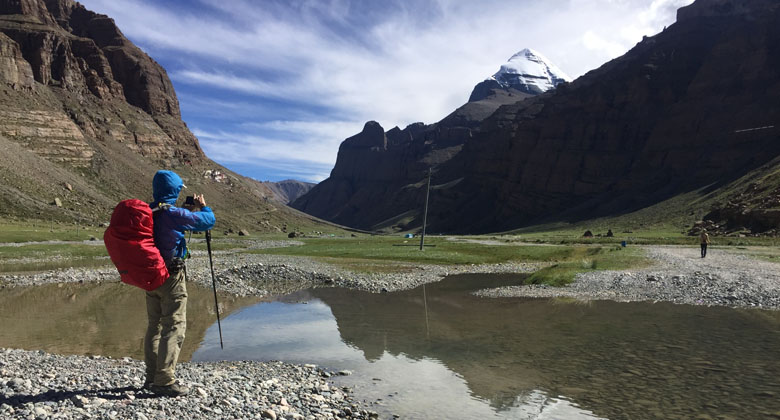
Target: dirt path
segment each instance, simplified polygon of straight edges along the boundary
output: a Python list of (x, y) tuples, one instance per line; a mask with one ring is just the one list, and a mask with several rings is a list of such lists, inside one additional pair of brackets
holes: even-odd
[(526, 296), (531, 297), (570, 297), (584, 299), (627, 301), (668, 301), (680, 303), (780, 309), (780, 264), (761, 260), (739, 249), (723, 248), (710, 249), (706, 258), (701, 259), (699, 248), (671, 246), (644, 246), (647, 256), (655, 263), (649, 268), (638, 270), (612, 271), (599, 271), (580, 274), (571, 285), (560, 288), (533, 285), (494, 289), (478, 292), (481, 296), (494, 297)]

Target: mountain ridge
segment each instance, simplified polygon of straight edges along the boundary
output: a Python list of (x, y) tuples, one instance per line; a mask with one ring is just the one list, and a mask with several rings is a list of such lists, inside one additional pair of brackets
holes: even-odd
[[(172, 169), (181, 175), (192, 191), (205, 194), (207, 201), (217, 212), (218, 228), (242, 228), (254, 232), (282, 232), (290, 222), (300, 226), (321, 224), (315, 219), (277, 203), (271, 191), (261, 183), (230, 171), (206, 157), (198, 141), (181, 119), (178, 99), (165, 69), (126, 38), (110, 17), (89, 11), (81, 4), (71, 0), (0, 0), (0, 143), (3, 147), (4, 159), (0, 160), (0, 213), (5, 217), (99, 224), (106, 221), (117, 201), (128, 198), (151, 200), (151, 179), (158, 168)], [(216, 172), (224, 175), (218, 178), (211, 175)]]
[(288, 204), (306, 193), (313, 188), (317, 184), (292, 179), (288, 179), (274, 182), (268, 181), (262, 182), (274, 195), (277, 200), (283, 204)]
[[(386, 131), (375, 121), (368, 121), (361, 132), (347, 139), (340, 145), (338, 157), (330, 177), (316, 186), (309, 192), (290, 203), (292, 207), (342, 225), (357, 222), (360, 229), (370, 229), (369, 220), (381, 220), (380, 225), (397, 223), (405, 226), (406, 215), (394, 213), (398, 206), (410, 207), (414, 205), (404, 192), (419, 184), (414, 177), (432, 165), (438, 165), (453, 159), (474, 135), (482, 121), (503, 105), (510, 104), (538, 95), (544, 90), (554, 89), (552, 82), (535, 85), (535, 89), (528, 89), (516, 84), (501, 85), (495, 78), (490, 78), (475, 86), (469, 101), (435, 124), (414, 123), (403, 129), (396, 127)], [(526, 66), (542, 76), (552, 65), (546, 62), (543, 66), (538, 63)], [(517, 64), (517, 60), (526, 60), (533, 51), (526, 49), (514, 55), (516, 68), (524, 67)], [(515, 77), (528, 76), (529, 72), (514, 72)], [(356, 202), (377, 204), (367, 209)], [(502, 74), (506, 71), (503, 65), (496, 74)]]
[[(711, 3), (700, 0), (677, 13), (682, 19), (655, 36), (647, 37), (626, 54), (550, 92), (501, 105), (483, 119), (472, 122), (467, 135), (449, 160), (422, 162), (400, 182), (392, 177), (382, 186), (379, 176), (332, 179), (345, 185), (332, 191), (330, 206), (350, 209), (343, 213), (317, 213), (317, 187), (292, 205), (326, 218), (338, 218), (339, 223), (365, 229), (383, 228), (397, 230), (416, 229), (422, 224), (425, 177), (429, 166), (434, 172), (428, 226), (433, 232), (478, 233), (507, 230), (549, 221), (571, 221), (629, 212), (708, 185), (723, 186), (762, 165), (780, 153), (777, 130), (738, 132), (744, 128), (776, 125), (780, 111), (774, 98), (780, 93), (780, 15), (777, 4), (761, 0), (750, 0), (736, 5), (726, 0)], [(340, 166), (356, 165), (367, 156), (341, 152), (332, 176), (342, 174)], [(383, 164), (392, 167), (409, 165), (409, 153), (397, 149)], [(439, 137), (426, 138), (430, 149), (443, 148)], [(390, 209), (381, 213), (373, 208), (379, 204)], [(370, 189), (385, 190), (386, 200)]]
[(570, 78), (552, 62), (536, 51), (526, 47), (512, 56), (506, 63), (502, 64), (497, 72), (482, 82), (476, 85), (469, 98), (469, 102), (475, 102), (486, 98), (494, 94), (497, 89), (512, 93), (520, 93), (532, 95), (537, 95), (553, 89), (562, 83), (570, 82)]

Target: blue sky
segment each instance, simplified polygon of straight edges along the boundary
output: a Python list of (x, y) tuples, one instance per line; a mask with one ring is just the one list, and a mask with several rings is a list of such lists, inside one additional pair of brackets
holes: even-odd
[(466, 101), (474, 85), (493, 74), (514, 53), (527, 47), (537, 50), (574, 78), (626, 52), (645, 35), (652, 35), (674, 22), (677, 8), (693, 0), (277, 0), (80, 0), (88, 9), (111, 16), (125, 35), (166, 68), (176, 88), (184, 119), (209, 157), (241, 174), (260, 180), (298, 179), (317, 183), (328, 176), (335, 161), (340, 142), (359, 131), (367, 120), (376, 120), (386, 129), (416, 122), (435, 123)]

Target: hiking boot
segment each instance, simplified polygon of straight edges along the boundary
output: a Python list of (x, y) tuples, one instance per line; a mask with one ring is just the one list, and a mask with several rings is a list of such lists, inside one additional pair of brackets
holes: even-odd
[(151, 385), (151, 391), (155, 394), (161, 396), (174, 397), (183, 396), (188, 394), (190, 390), (186, 387), (176, 382), (172, 384), (165, 386)]

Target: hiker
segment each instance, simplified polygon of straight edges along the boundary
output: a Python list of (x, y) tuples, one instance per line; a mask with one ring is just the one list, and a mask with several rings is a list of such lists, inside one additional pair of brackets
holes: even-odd
[(174, 206), (181, 190), (185, 187), (181, 178), (172, 171), (160, 170), (153, 177), (153, 192), (154, 202), (149, 204), (153, 208), (162, 207), (154, 215), (154, 241), (168, 269), (169, 277), (159, 288), (146, 292), (146, 301), (148, 320), (148, 326), (144, 342), (144, 352), (146, 368), (146, 379), (143, 387), (158, 395), (175, 397), (186, 394), (190, 391), (175, 380), (175, 367), (182, 344), (185, 337), (187, 293), (185, 281), (185, 259), (189, 256), (186, 244), (185, 231), (208, 231), (214, 226), (215, 218), (211, 209), (207, 207), (203, 195), (194, 195), (195, 206), (192, 211)]
[(710, 239), (706, 229), (702, 229), (702, 230), (699, 237), (701, 246), (701, 258), (705, 258), (707, 251), (707, 247), (709, 243), (710, 245)]

